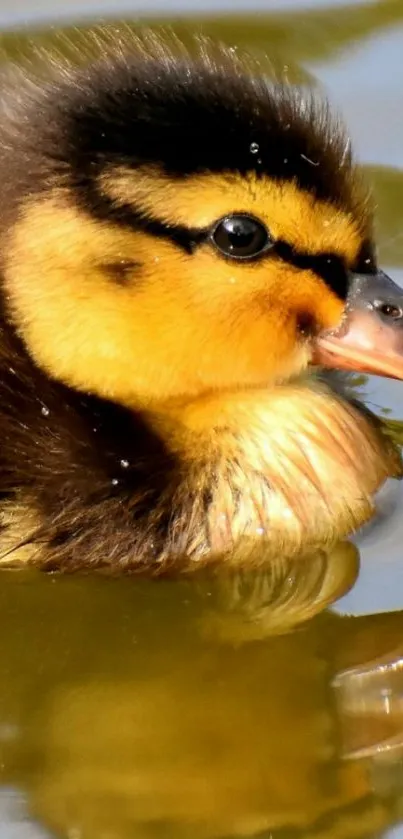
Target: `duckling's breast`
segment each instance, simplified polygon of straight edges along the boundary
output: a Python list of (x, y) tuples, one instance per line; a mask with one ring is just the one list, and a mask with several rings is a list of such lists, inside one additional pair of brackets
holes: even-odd
[[(80, 439), (85, 427), (80, 425), (79, 445), (72, 451), (70, 442), (64, 467), (60, 457), (62, 437), (58, 445), (58, 468), (55, 473), (53, 461), (44, 475), (50, 482), (44, 507), (36, 482), (12, 495), (0, 508), (0, 565), (33, 564), (43, 568), (67, 570), (106, 568), (153, 574), (193, 571), (209, 564), (254, 568), (279, 558), (296, 557), (331, 548), (369, 519), (375, 510), (374, 494), (387, 477), (403, 472), (400, 456), (375, 417), (366, 410), (342, 398), (320, 383), (301, 383), (270, 389), (213, 395), (145, 418), (150, 438), (160, 440), (165, 457), (147, 450), (147, 437), (139, 435), (138, 422), (127, 422), (125, 445), (131, 444), (131, 462), (126, 481), (110, 480), (108, 458), (104, 468), (99, 457), (104, 445), (89, 423), (88, 438)], [(119, 424), (107, 444), (117, 452)], [(75, 457), (73, 473), (69, 460)]]
[[(191, 499), (190, 524), (186, 551), (193, 559), (206, 562), (225, 554), (231, 563), (255, 562), (260, 565), (274, 556), (303, 554), (334, 543), (352, 533), (373, 515), (375, 507), (374, 494), (388, 477), (401, 475), (401, 457), (383, 431), (380, 422), (363, 408), (343, 399), (322, 384), (289, 384), (269, 391), (240, 393), (198, 402), (189, 407), (182, 418), (182, 430), (174, 433), (174, 445), (179, 446), (188, 465), (187, 495)], [(186, 499), (181, 497), (178, 506), (186, 511)], [(176, 535), (173, 529), (171, 549), (175, 550)], [(184, 534), (181, 528), (181, 542), (184, 547)]]

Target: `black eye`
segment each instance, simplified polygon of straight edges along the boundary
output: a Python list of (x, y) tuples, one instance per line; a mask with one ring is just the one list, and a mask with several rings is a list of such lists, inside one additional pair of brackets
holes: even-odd
[(269, 233), (264, 224), (252, 217), (244, 214), (235, 214), (226, 217), (219, 221), (212, 232), (212, 241), (220, 252), (229, 257), (236, 259), (250, 259), (256, 257), (266, 250), (272, 243)]

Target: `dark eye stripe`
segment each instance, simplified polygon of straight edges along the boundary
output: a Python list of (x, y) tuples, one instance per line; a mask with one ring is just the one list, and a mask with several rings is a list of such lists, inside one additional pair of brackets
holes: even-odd
[[(168, 224), (158, 219), (149, 217), (144, 211), (127, 203), (117, 204), (108, 196), (98, 190), (96, 184), (92, 182), (81, 191), (76, 189), (74, 193), (82, 196), (81, 203), (83, 209), (93, 217), (101, 221), (112, 221), (117, 225), (137, 231), (141, 230), (155, 237), (167, 239), (187, 253), (192, 254), (199, 245), (207, 240), (210, 234), (210, 229), (190, 228), (184, 225)], [(269, 259), (274, 253), (285, 262), (303, 270), (311, 270), (318, 276), (342, 299), (346, 299), (348, 291), (349, 272), (343, 259), (334, 253), (325, 253), (311, 254), (298, 250), (285, 241), (277, 240), (270, 249), (258, 258)], [(364, 273), (371, 273), (369, 269)]]
[(108, 196), (98, 190), (95, 184), (87, 185), (83, 191), (75, 190), (75, 194), (78, 195), (83, 210), (90, 213), (92, 217), (98, 220), (112, 222), (122, 227), (137, 231), (143, 231), (155, 237), (168, 239), (187, 253), (192, 254), (196, 246), (207, 239), (209, 231), (196, 228), (190, 228), (181, 225), (169, 224), (157, 219), (149, 217), (144, 211), (127, 203), (117, 204)]
[(337, 255), (330, 252), (326, 253), (311, 254), (297, 250), (284, 241), (278, 240), (275, 244), (272, 251), (280, 257), (284, 261), (302, 270), (311, 270), (323, 280), (340, 298), (345, 299), (348, 291), (349, 277), (347, 268), (343, 259)]
[[(187, 253), (192, 254), (198, 244), (207, 239), (207, 231), (189, 228), (181, 225), (171, 225), (154, 218), (151, 218), (140, 210), (136, 211), (129, 205), (123, 205), (118, 208), (114, 208), (116, 215), (112, 214), (112, 218), (136, 230), (141, 230), (157, 238), (164, 238), (169, 240)], [(110, 219), (111, 214), (107, 214)]]

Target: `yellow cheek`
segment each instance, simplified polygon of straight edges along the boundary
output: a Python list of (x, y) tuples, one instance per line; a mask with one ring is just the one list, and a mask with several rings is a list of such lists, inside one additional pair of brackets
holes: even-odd
[[(275, 312), (261, 305), (259, 297), (263, 276), (221, 259), (206, 247), (193, 256), (187, 256), (169, 242), (102, 226), (80, 215), (58, 198), (25, 210), (25, 216), (10, 238), (5, 276), (10, 308), (15, 322), (37, 363), (53, 375), (69, 384), (130, 405), (196, 394), (206, 390), (265, 383), (272, 375), (272, 367), (280, 351), (288, 352), (287, 334), (280, 336)], [(126, 285), (113, 284), (99, 265), (128, 257), (135, 259), (141, 266)]]
[[(307, 315), (322, 327), (334, 326), (341, 317), (342, 305), (318, 278), (270, 259), (258, 263), (242, 264), (223, 259), (206, 244), (189, 256), (168, 241), (102, 224), (83, 216), (58, 193), (38, 205), (27, 206), (6, 247), (5, 283), (11, 312), (18, 329), (38, 364), (63, 382), (128, 405), (146, 405), (180, 397), (191, 397), (210, 390), (260, 386), (299, 372), (309, 361), (309, 348), (298, 340), (296, 325), (299, 317)], [(131, 259), (138, 264), (126, 283), (114, 283), (101, 265)]]
[(343, 313), (344, 304), (324, 281), (310, 271), (302, 271), (287, 265), (278, 268), (278, 276), (281, 281), (272, 290), (272, 305), (289, 316), (290, 321), (311, 320), (317, 331), (334, 327), (339, 323)]

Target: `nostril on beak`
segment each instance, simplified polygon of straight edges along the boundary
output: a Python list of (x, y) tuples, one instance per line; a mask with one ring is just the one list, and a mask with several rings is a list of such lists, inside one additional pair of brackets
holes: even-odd
[(394, 303), (384, 300), (378, 299), (373, 302), (372, 307), (378, 312), (386, 319), (391, 320), (398, 320), (403, 318), (403, 308), (399, 306)]

